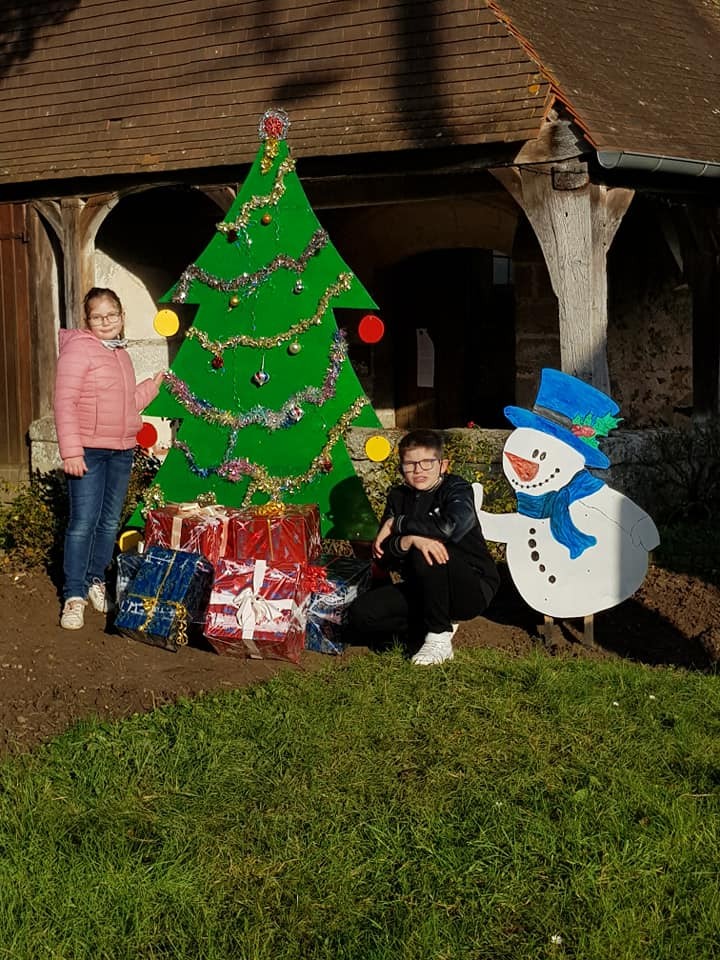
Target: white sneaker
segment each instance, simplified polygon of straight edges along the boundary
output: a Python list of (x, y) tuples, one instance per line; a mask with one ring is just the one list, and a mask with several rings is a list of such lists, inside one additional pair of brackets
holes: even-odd
[(84, 625), (84, 612), (86, 605), (86, 601), (80, 597), (71, 597), (66, 600), (62, 611), (60, 623), (61, 627), (65, 629), (74, 630), (81, 629)]
[(452, 640), (457, 629), (457, 624), (453, 624), (451, 631), (439, 633), (428, 633), (420, 650), (412, 657), (411, 662), (416, 665), (435, 665), (454, 659)]
[(94, 581), (90, 586), (88, 590), (88, 597), (94, 609), (101, 613), (107, 613), (111, 610), (112, 605), (107, 596), (106, 588), (105, 584), (99, 581)]

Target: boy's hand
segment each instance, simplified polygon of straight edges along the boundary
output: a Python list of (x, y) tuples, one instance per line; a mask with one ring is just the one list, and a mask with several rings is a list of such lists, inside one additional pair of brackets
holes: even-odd
[(382, 546), (382, 544), (392, 531), (393, 523), (393, 518), (388, 518), (381, 527), (372, 544), (372, 555), (374, 559), (378, 560), (382, 557), (384, 552)]
[(438, 540), (427, 537), (414, 535), (401, 538), (401, 546), (409, 548), (413, 547), (419, 550), (428, 564), (431, 565), (434, 563), (442, 564), (447, 563), (449, 556), (445, 544)]

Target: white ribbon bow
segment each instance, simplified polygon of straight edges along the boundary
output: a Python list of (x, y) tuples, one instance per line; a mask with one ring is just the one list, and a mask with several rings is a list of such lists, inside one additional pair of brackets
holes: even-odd
[(262, 657), (259, 650), (253, 639), (254, 633), (257, 625), (272, 621), (285, 610), (293, 607), (294, 599), (266, 599), (260, 595), (267, 567), (267, 562), (263, 560), (256, 560), (254, 564), (252, 586), (245, 587), (234, 599), (233, 603), (237, 608), (237, 620), (242, 632), (241, 637), (249, 651), (251, 656)]

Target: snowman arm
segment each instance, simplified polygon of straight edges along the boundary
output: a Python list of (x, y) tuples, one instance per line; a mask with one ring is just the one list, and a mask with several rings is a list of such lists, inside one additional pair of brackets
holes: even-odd
[(512, 537), (512, 532), (519, 516), (517, 513), (495, 514), (480, 510), (478, 513), (478, 518), (484, 538), (494, 542), (508, 542)]
[(630, 533), (633, 542), (636, 546), (640, 545), (649, 552), (659, 546), (660, 540), (659, 534), (654, 522), (646, 513), (632, 526)]
[(640, 507), (627, 497), (611, 488), (604, 488), (604, 498), (608, 504), (604, 510), (588, 501), (579, 501), (588, 512), (592, 511), (600, 514), (605, 520), (615, 524), (628, 535), (636, 547), (641, 546), (649, 552), (657, 547), (660, 541), (657, 529), (653, 521)]
[(484, 538), (496, 542), (508, 542), (514, 522), (513, 518), (519, 516), (515, 514), (492, 514), (482, 510), (483, 497), (484, 493), (482, 483), (474, 482), (472, 486), (475, 508)]

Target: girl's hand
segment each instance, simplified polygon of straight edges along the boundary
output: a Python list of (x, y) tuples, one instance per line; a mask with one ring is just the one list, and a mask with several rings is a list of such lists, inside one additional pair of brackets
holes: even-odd
[(392, 531), (393, 523), (393, 518), (388, 518), (381, 527), (372, 545), (372, 555), (374, 559), (378, 560), (382, 557), (384, 552), (382, 546), (382, 544)]
[(77, 477), (82, 477), (87, 471), (87, 466), (84, 459), (84, 456), (65, 458), (63, 461), (63, 469), (66, 474)]
[(164, 379), (165, 375), (165, 371), (158, 371), (153, 375), (152, 379), (157, 388), (159, 389)]

